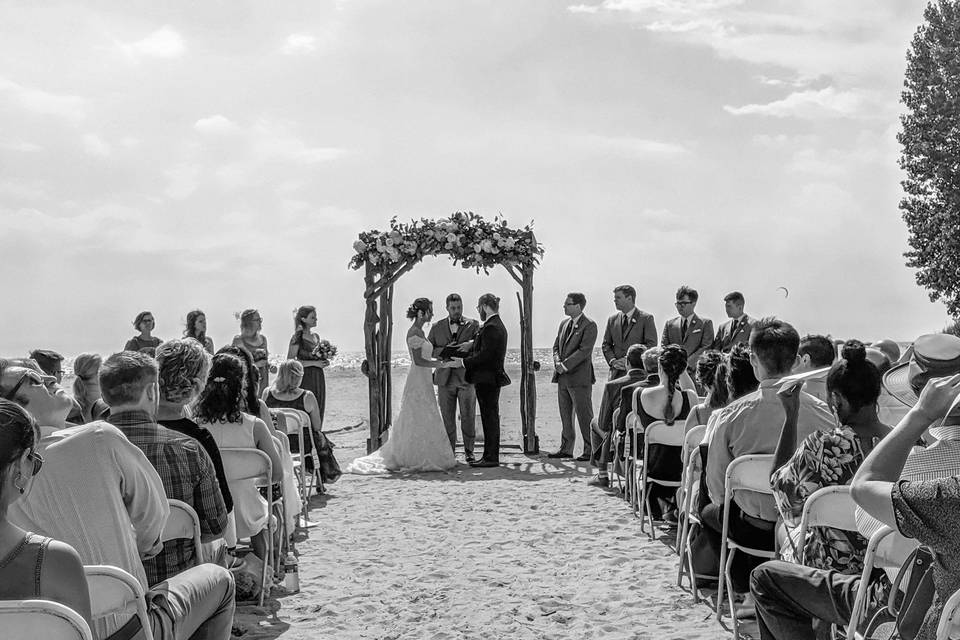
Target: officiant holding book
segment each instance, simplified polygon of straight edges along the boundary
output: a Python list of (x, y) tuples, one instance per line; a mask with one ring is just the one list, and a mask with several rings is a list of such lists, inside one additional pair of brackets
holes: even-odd
[[(457, 436), (456, 420), (458, 406), (460, 413), (460, 423), (466, 462), (474, 462), (475, 422), (477, 400), (474, 385), (466, 382), (464, 368), (439, 368), (435, 370), (433, 379), (437, 389), (437, 399), (442, 417), (452, 448), (456, 448)], [(479, 325), (477, 321), (463, 316), (463, 305), (461, 295), (452, 292), (446, 299), (447, 317), (433, 324), (428, 335), (428, 340), (434, 347), (433, 356), (444, 359), (463, 356), (458, 352), (457, 345), (472, 341), (477, 336)]]

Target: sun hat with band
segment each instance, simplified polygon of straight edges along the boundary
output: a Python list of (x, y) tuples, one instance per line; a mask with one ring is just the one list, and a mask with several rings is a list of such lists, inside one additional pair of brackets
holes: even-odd
[(930, 334), (921, 336), (913, 343), (912, 352), (908, 361), (893, 366), (883, 377), (883, 386), (890, 395), (908, 406), (915, 406), (923, 388), (929, 379), (950, 376), (960, 373), (960, 338), (947, 334)]

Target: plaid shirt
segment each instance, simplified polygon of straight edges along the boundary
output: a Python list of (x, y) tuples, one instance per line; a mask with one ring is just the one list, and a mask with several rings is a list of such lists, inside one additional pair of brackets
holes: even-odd
[[(142, 451), (158, 472), (168, 498), (180, 500), (192, 506), (199, 516), (201, 534), (205, 536), (219, 536), (227, 525), (227, 512), (216, 476), (214, 466), (208, 454), (195, 439), (158, 425), (148, 413), (140, 411), (123, 411), (109, 416), (108, 421), (118, 427), (130, 441)], [(193, 566), (196, 551), (192, 540), (177, 539), (165, 542), (161, 554), (143, 561), (150, 586)]]

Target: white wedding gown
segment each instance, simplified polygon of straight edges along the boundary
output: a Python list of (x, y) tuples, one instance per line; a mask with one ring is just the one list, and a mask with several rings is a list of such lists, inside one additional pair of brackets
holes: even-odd
[[(347, 473), (368, 475), (383, 474), (393, 471), (411, 472), (416, 471), (443, 471), (455, 466), (456, 460), (440, 414), (432, 379), (432, 369), (411, 364), (404, 388), (399, 413), (388, 433), (388, 440), (378, 451), (354, 461), (345, 468)], [(410, 351), (419, 350), (424, 359), (432, 359), (433, 345), (423, 337), (412, 335), (406, 340)]]

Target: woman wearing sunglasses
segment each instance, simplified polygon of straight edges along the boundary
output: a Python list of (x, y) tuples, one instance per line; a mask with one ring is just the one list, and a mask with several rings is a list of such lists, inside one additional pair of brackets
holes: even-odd
[(67, 544), (25, 531), (11, 523), (7, 518), (8, 507), (28, 492), (33, 477), (41, 471), (43, 459), (36, 449), (39, 431), (34, 418), (17, 404), (0, 398), (0, 600), (41, 599), (53, 601), (66, 605), (90, 622), (90, 598), (82, 564), (77, 552)]

